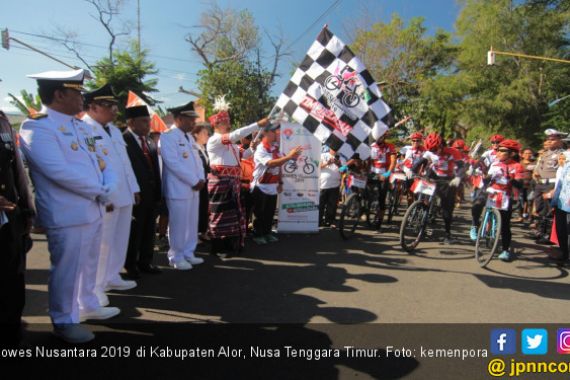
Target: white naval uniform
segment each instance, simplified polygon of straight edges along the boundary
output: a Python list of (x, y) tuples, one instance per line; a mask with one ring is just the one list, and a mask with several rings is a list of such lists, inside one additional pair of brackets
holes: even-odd
[(163, 191), (169, 212), (169, 228), (168, 232), (170, 248), (167, 255), (171, 264), (178, 263), (184, 260), (194, 258), (194, 254), (198, 241), (199, 197), (199, 191), (191, 189), (201, 180), (205, 182), (205, 174), (195, 141), (190, 133), (185, 133), (174, 125), (171, 129), (161, 135), (159, 143), (163, 167)]
[(108, 125), (110, 136), (105, 130), (103, 126), (86, 113), (82, 120), (92, 127), (92, 132), (96, 139), (99, 150), (103, 153), (106, 160), (118, 177), (117, 190), (109, 197), (109, 201), (114, 207), (113, 212), (105, 212), (103, 218), (103, 228), (101, 248), (97, 271), (96, 290), (97, 294), (103, 294), (106, 286), (110, 282), (121, 282), (120, 272), (125, 263), (130, 233), (133, 206), (134, 202), (134, 193), (141, 192), (126, 150), (126, 143), (119, 129), (110, 123)]
[(240, 159), (239, 148), (236, 144), (240, 139), (249, 135), (258, 130), (260, 128), (256, 122), (250, 125), (233, 131), (228, 134), (223, 135), (219, 133), (214, 133), (209, 139), (207, 143), (207, 151), (211, 166), (221, 165), (224, 166), (240, 166)]
[(51, 264), (49, 283), (49, 314), (54, 324), (79, 323), (79, 310), (90, 312), (99, 308), (99, 303), (94, 291), (102, 228), (103, 205), (116, 187), (116, 178), (110, 166), (104, 167), (105, 163), (102, 152), (98, 151), (88, 125), (74, 117), (60, 113), (46, 107), (42, 111), (47, 117), (25, 120), (20, 130), (21, 148), (27, 159), (35, 188), (38, 226), (46, 227)]

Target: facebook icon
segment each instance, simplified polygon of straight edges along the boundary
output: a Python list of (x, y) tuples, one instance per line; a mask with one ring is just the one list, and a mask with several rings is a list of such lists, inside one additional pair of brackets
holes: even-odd
[(491, 353), (495, 355), (511, 355), (516, 353), (516, 333), (514, 329), (493, 329), (491, 332), (490, 343), (491, 349)]

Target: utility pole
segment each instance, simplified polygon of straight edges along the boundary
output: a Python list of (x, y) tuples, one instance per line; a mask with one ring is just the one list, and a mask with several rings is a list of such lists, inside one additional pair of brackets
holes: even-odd
[(141, 29), (140, 10), (140, 0), (137, 0), (137, 24), (138, 44), (138, 51), (139, 57), (141, 54)]

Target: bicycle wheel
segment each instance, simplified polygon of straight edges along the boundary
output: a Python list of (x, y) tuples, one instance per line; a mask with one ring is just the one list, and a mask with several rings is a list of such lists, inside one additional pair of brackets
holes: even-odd
[(378, 187), (374, 184), (369, 190), (367, 194), (367, 206), (366, 213), (367, 211), (366, 217), (367, 227), (372, 229), (377, 221), (378, 206), (379, 198), (379, 191)]
[(409, 207), (404, 215), (400, 228), (400, 243), (403, 249), (409, 253), (413, 252), (421, 240), (424, 234), (429, 211), (429, 207), (422, 200), (416, 201)]
[(492, 259), (496, 252), (500, 238), (502, 220), (501, 222), (501, 216), (498, 210), (493, 208), (494, 209), (487, 209), (484, 215), (484, 218), (478, 232), (475, 248), (475, 257), (479, 265), (484, 268)]
[(394, 184), (394, 188), (390, 191), (388, 197), (389, 197), (388, 216), (388, 220), (387, 218), (388, 223), (392, 223), (393, 216), (397, 215), (399, 204), (400, 196), (400, 192), (399, 188), (397, 184)]
[(348, 240), (354, 233), (357, 227), (362, 215), (363, 211), (361, 203), (361, 198), (360, 194), (351, 194), (343, 205), (340, 217), (339, 228), (340, 235), (343, 239)]

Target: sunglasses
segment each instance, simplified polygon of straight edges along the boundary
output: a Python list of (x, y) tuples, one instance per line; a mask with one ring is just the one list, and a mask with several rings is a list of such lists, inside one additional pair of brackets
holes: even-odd
[(497, 150), (498, 152), (507, 153), (511, 151), (508, 149), (499, 149)]
[(415, 142), (420, 142), (423, 140), (419, 139), (413, 139), (410, 141)]

